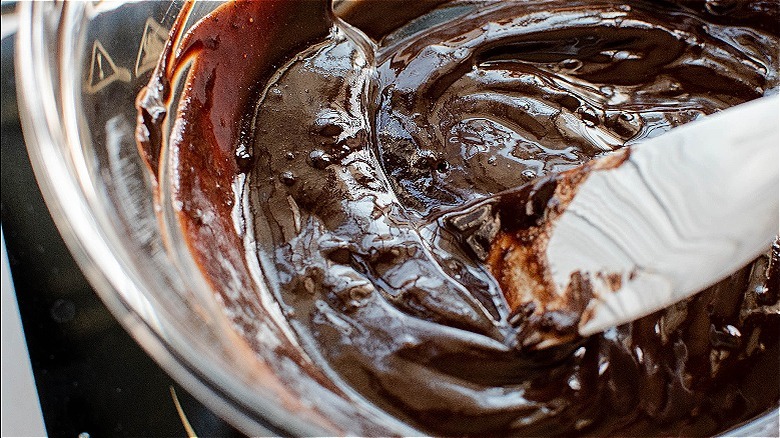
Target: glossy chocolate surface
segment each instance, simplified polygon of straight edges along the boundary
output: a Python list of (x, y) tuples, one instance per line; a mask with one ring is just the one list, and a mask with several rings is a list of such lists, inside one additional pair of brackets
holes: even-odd
[[(331, 20), (320, 2), (229, 3), (202, 21), (185, 39), (174, 66), (164, 59), (146, 94), (139, 98), (141, 147), (156, 175), (162, 127), (152, 122), (155, 107), (163, 107), (166, 83), (190, 49), (194, 57), (168, 146), (173, 168), (171, 195), (193, 256), (228, 306), (245, 309), (238, 324), (251, 325), (252, 304), (229, 291), (251, 288), (251, 270), (259, 267), (274, 298), (300, 340), (301, 350), (283, 353), (293, 361), (312, 361), (322, 372), (323, 385), (358, 390), (364, 400), (429, 433), (452, 435), (711, 435), (777, 407), (780, 396), (780, 314), (778, 310), (778, 249), (697, 296), (641, 320), (547, 350), (533, 350), (540, 326), (565, 332), (572, 315), (546, 314), (543, 321), (530, 320), (533, 310), (514, 302), (501, 267), (508, 262), (499, 240), (532, 238), (533, 215), (519, 215), (511, 196), (495, 197), (489, 208), (455, 216), (463, 207), (514, 189), (517, 195), (555, 189), (554, 174), (718, 110), (778, 91), (778, 6), (772, 2), (614, 2), (608, 1), (450, 2), (392, 14), (392, 8), (340, 9), (359, 29)], [(266, 36), (244, 44), (244, 35), (227, 23), (256, 21), (275, 14), (282, 18), (265, 21)], [(287, 36), (269, 46), (270, 34)], [(285, 21), (306, 31), (291, 32)]]

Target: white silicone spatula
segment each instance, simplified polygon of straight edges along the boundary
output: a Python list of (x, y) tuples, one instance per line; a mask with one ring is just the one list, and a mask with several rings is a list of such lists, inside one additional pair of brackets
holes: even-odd
[(746, 103), (674, 129), (665, 134), (632, 147), (628, 159), (615, 168), (592, 171), (579, 187), (572, 201), (552, 225), (545, 254), (558, 293), (565, 292), (573, 272), (589, 275), (594, 293), (579, 324), (579, 334), (586, 336), (649, 314), (694, 294), (724, 278), (768, 250), (778, 231), (779, 99), (775, 96)]

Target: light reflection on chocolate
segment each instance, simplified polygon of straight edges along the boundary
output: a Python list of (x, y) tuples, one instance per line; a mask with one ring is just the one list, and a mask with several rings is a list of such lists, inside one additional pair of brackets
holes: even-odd
[[(390, 33), (387, 8), (354, 7), (344, 12), (378, 41), (377, 48), (357, 43), (345, 27), (322, 29), (322, 19), (307, 28), (304, 8), (322, 8), (320, 2), (231, 4), (205, 19), (187, 42), (203, 61), (188, 75), (187, 99), (177, 115), (180, 127), (170, 144), (180, 169), (172, 197), (181, 202), (180, 219), (194, 256), (228, 306), (251, 307), (251, 302), (233, 303), (229, 288), (251, 288), (241, 233), (254, 233), (263, 274), (306, 351), (287, 353), (294, 361), (309, 356), (379, 407), (429, 433), (453, 435), (707, 435), (722, 431), (778, 405), (778, 250), (687, 301), (627, 325), (543, 351), (530, 351), (529, 316), (506, 299), (500, 283), (484, 262), (498, 256), (480, 252), (480, 242), (531, 227), (533, 214), (510, 215), (521, 203), (498, 202), (490, 212), (445, 225), (448, 213), (501, 192), (571, 168), (605, 152), (646, 139), (701, 116), (777, 90), (778, 9), (772, 2), (667, 2), (557, 1), (445, 3)], [(265, 14), (307, 30), (293, 52), (275, 54), (265, 40), (243, 46), (240, 31), (225, 24)], [(246, 176), (250, 210), (238, 210), (255, 229), (235, 229), (231, 218), (235, 178)], [(141, 127), (152, 133), (141, 141), (146, 156), (155, 157), (155, 132), (147, 100), (140, 99)], [(269, 20), (268, 34), (288, 35), (290, 30)], [(155, 77), (164, 89), (167, 69), (158, 69)], [(501, 214), (500, 230), (489, 221)], [(203, 211), (214, 213), (205, 224)]]

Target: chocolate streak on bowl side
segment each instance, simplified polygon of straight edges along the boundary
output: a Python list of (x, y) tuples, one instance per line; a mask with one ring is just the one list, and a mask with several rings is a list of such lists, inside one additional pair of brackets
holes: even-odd
[[(274, 357), (273, 361), (260, 362), (257, 376), (271, 392), (275, 403), (331, 430), (341, 430), (320, 408), (301, 403), (300, 397), (277, 380), (285, 374), (285, 359), (299, 364), (316, 384), (342, 398), (343, 394), (275, 324), (252, 279), (244, 245), (247, 229), (243, 209), (245, 173), (254, 162), (247, 140), (254, 105), (265, 82), (292, 51), (328, 37), (330, 30), (330, 7), (327, 1), (292, 2), (281, 0), (268, 0), (260, 2), (243, 1), (226, 3), (183, 33), (193, 2), (185, 3), (171, 30), (164, 51), (148, 85), (142, 90), (137, 99), (138, 121), (136, 136), (140, 154), (150, 170), (157, 204), (163, 199), (159, 190), (166, 190), (164, 166), (169, 166), (170, 202), (189, 251), (234, 325), (236, 332), (255, 351), (274, 350), (262, 357)], [(172, 95), (185, 71), (184, 85), (170, 129), (167, 124)], [(362, 433), (387, 433), (383, 427), (369, 428)], [(310, 392), (302, 382), (296, 391)]]
[[(224, 25), (257, 5), (227, 4), (198, 24), (199, 56), (212, 60), (213, 70), (192, 66), (171, 139), (173, 198), (192, 253), (228, 309), (244, 309), (243, 324), (264, 312), (237, 290), (252, 290), (241, 233), (254, 233), (262, 273), (305, 350), (299, 358), (311, 357), (338, 386), (348, 384), (380, 408), (430, 433), (453, 435), (711, 435), (778, 407), (780, 350), (776, 251), (690, 299), (638, 321), (543, 351), (532, 351), (534, 315), (544, 319), (551, 312), (531, 313), (502, 283), (502, 265), (513, 261), (489, 251), (493, 242), (520, 238), (537, 224), (513, 214), (526, 198), (492, 196), (510, 190), (553, 194), (556, 186), (543, 177), (564, 171), (611, 150), (646, 139), (697, 117), (777, 91), (778, 6), (773, 2), (691, 2), (531, 1), (527, 2), (447, 3), (391, 33), (366, 32), (378, 41), (376, 51), (355, 39), (348, 27), (338, 26), (314, 44), (271, 57), (240, 62), (241, 49), (256, 40)], [(261, 43), (293, 33), (281, 15), (264, 23)], [(349, 11), (363, 26), (394, 21), (369, 9)], [(232, 223), (233, 200), (249, 196), (251, 210), (237, 210), (255, 230)], [(453, 221), (463, 207), (483, 200), (491, 207)], [(220, 62), (237, 62), (246, 69), (219, 69)], [(244, 126), (250, 130), (248, 137), (237, 135)]]

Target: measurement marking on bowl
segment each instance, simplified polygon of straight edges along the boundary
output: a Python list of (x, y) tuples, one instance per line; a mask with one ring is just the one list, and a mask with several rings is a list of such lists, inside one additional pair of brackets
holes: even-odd
[(157, 64), (159, 57), (163, 50), (168, 34), (169, 30), (165, 28), (150, 17), (146, 21), (135, 65), (135, 73), (136, 77), (152, 69)]
[(130, 82), (131, 78), (131, 72), (126, 68), (118, 67), (99, 40), (95, 40), (93, 44), (92, 57), (89, 76), (86, 86), (86, 90), (89, 94), (93, 94), (104, 88), (108, 85), (118, 80), (125, 82)]

